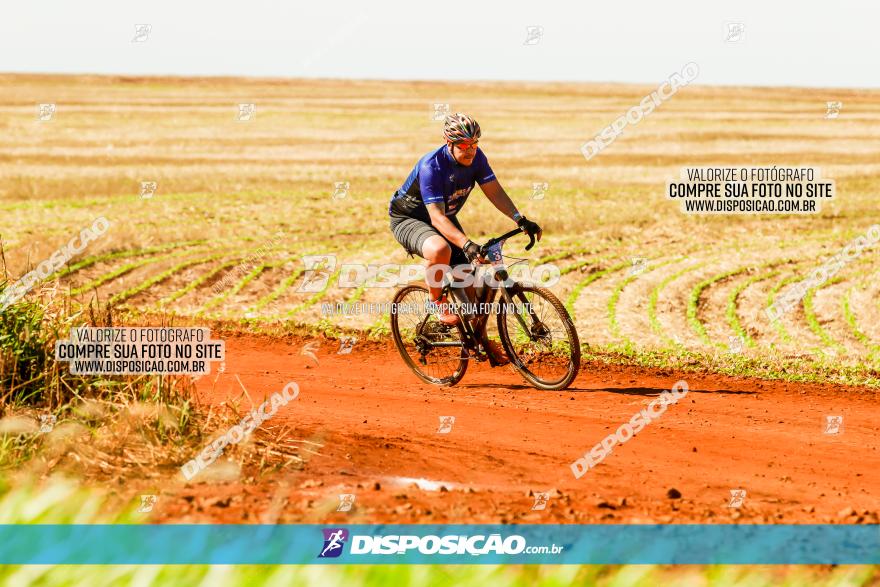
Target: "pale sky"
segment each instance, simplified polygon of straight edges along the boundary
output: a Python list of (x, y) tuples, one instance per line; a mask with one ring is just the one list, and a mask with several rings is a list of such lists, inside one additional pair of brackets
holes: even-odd
[[(841, 87), (880, 87), (878, 9), (874, 2), (849, 0), (789, 2), (774, 1), (566, 2), (549, 1), (391, 2), (324, 1), (302, 3), (277, 0), (79, 1), (44, 0), (39, 2), (5, 2), (0, 23), (0, 72), (26, 72), (211, 75), (452, 80), (541, 80), (658, 83), (690, 61), (700, 64), (699, 84)], [(742, 23), (742, 36), (737, 42), (727, 42), (729, 23)], [(145, 42), (134, 42), (137, 23), (152, 27)], [(535, 44), (526, 44), (528, 26), (543, 27)]]

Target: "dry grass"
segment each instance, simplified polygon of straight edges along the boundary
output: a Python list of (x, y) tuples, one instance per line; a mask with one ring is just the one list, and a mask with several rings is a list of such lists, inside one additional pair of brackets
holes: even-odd
[[(695, 316), (711, 339), (708, 345), (688, 318), (688, 301), (697, 282), (721, 273), (795, 257), (806, 263), (784, 265), (780, 280), (810, 270), (880, 218), (876, 204), (880, 175), (880, 91), (687, 87), (589, 162), (578, 152), (581, 144), (648, 94), (651, 86), (543, 83), (453, 83), (31, 76), (0, 76), (0, 206), (7, 221), (2, 236), (14, 275), (45, 257), (100, 214), (114, 222), (107, 235), (89, 247), (88, 255), (146, 248), (172, 242), (202, 240), (210, 251), (230, 250), (226, 256), (175, 272), (180, 259), (151, 263), (108, 281), (96, 290), (101, 298), (133, 290), (166, 270), (173, 274), (125, 300), (133, 308), (147, 308), (203, 275), (270, 240), (279, 229), (287, 236), (266, 262), (281, 264), (253, 278), (211, 311), (228, 318), (245, 318), (258, 305), (258, 321), (320, 322), (319, 307), (284, 281), (296, 276), (283, 263), (306, 253), (335, 253), (341, 261), (408, 261), (387, 228), (387, 201), (420, 155), (439, 144), (440, 123), (430, 121), (431, 103), (443, 100), (476, 116), (484, 129), (483, 147), (500, 180), (525, 214), (540, 221), (547, 235), (533, 258), (584, 248), (602, 249), (601, 255), (576, 254), (557, 261), (561, 268), (587, 261), (588, 274), (575, 269), (555, 289), (563, 300), (573, 292), (578, 326), (594, 346), (633, 341), (642, 350), (663, 349), (663, 340), (675, 336), (696, 351), (710, 351), (734, 334), (725, 318), (728, 293), (751, 276), (749, 270), (713, 283), (698, 298)], [(662, 196), (665, 183), (687, 165), (813, 165), (836, 181), (838, 197), (813, 217), (687, 217)], [(816, 325), (827, 327), (847, 353), (841, 361), (870, 366), (870, 345), (878, 342), (874, 324), (878, 308), (867, 293), (852, 295), (849, 315), (841, 309), (841, 300), (850, 287), (867, 279), (866, 292), (877, 291), (869, 277), (879, 267), (873, 250), (858, 268), (845, 268), (841, 285), (817, 293), (815, 321), (799, 312), (790, 317), (788, 341), (757, 318), (774, 281), (750, 283), (738, 299), (737, 316), (757, 344), (747, 350), (759, 358), (772, 354), (809, 355), (822, 351)], [(477, 192), (459, 218), (477, 239), (506, 230), (510, 224)], [(626, 262), (635, 255), (667, 264), (619, 287), (627, 271), (612, 271), (586, 286), (578, 286), (589, 274)], [(201, 315), (221, 272), (164, 308), (179, 315)], [(663, 332), (652, 331), (647, 308), (652, 289), (683, 266), (670, 261), (685, 255), (688, 263), (706, 263), (705, 272), (672, 281), (658, 294), (656, 321)], [(97, 263), (63, 281), (74, 288), (130, 263), (131, 258)], [(55, 121), (36, 122), (36, 103), (56, 102)], [(363, 316), (337, 325), (361, 329), (375, 328), (381, 319)], [(238, 103), (256, 103), (256, 119), (237, 122)], [(334, 181), (350, 181), (350, 196), (342, 201), (331, 198)], [(355, 294), (364, 301), (386, 301), (391, 292), (369, 289)], [(840, 119), (825, 120), (825, 101), (843, 101)], [(159, 182), (153, 199), (139, 198), (139, 181)], [(533, 181), (551, 184), (545, 199), (530, 200)], [(345, 300), (355, 292), (331, 288), (323, 298)], [(270, 292), (277, 292), (269, 307), (259, 303)], [(607, 316), (611, 298), (617, 316)], [(852, 333), (868, 334), (868, 344)]]

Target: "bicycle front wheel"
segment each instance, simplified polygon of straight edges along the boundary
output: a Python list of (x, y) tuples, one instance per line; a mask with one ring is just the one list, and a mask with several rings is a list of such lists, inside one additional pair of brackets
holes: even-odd
[(460, 323), (452, 326), (441, 323), (436, 315), (428, 313), (427, 304), (430, 299), (428, 290), (423, 286), (410, 285), (399, 290), (394, 299), (393, 311), (391, 315), (391, 327), (394, 340), (403, 360), (420, 379), (428, 383), (442, 385), (454, 385), (463, 377), (468, 365), (469, 356), (464, 344), (465, 332)]
[(576, 377), (580, 364), (580, 346), (578, 336), (572, 320), (562, 303), (548, 289), (532, 285), (517, 283), (509, 289), (513, 304), (503, 303), (497, 317), (499, 336), (512, 364), (531, 385), (544, 390), (561, 390), (567, 388)]

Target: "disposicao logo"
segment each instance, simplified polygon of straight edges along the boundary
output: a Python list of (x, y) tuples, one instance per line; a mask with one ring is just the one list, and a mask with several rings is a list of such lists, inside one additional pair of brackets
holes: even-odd
[(466, 555), (477, 556), (494, 554), (499, 555), (558, 555), (567, 547), (550, 544), (528, 546), (524, 536), (514, 534), (504, 537), (499, 533), (474, 535), (399, 535), (395, 534), (381, 535), (351, 535), (346, 528), (326, 528), (322, 530), (324, 537), (323, 547), (317, 558), (339, 558), (345, 549), (345, 544), (349, 542), (348, 555), (365, 555), (406, 556), (415, 551), (420, 555)]
[(349, 530), (342, 528), (331, 528), (327, 529), (323, 529), (324, 541), (322, 550), (317, 558), (334, 558), (338, 557), (342, 554), (344, 545), (349, 537)]

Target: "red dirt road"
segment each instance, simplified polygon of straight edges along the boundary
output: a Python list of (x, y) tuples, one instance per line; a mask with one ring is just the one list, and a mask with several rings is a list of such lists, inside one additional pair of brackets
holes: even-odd
[[(200, 400), (215, 404), (242, 394), (236, 373), (256, 403), (294, 380), (301, 389), (298, 399), (281, 409), (272, 421), (288, 423), (297, 439), (319, 439), (321, 445), (300, 471), (292, 468), (256, 479), (213, 484), (196, 477), (190, 484), (169, 489), (159, 521), (287, 522), (508, 523), (572, 522), (642, 523), (665, 522), (876, 523), (880, 504), (880, 458), (876, 391), (828, 385), (810, 385), (591, 364), (585, 365), (569, 391), (545, 392), (530, 387), (509, 367), (492, 369), (485, 364), (472, 364), (462, 382), (453, 388), (423, 385), (404, 365), (392, 344), (357, 344), (349, 355), (339, 355), (335, 343), (322, 340), (316, 362), (301, 353), (306, 339), (227, 338), (225, 372), (198, 380)], [(569, 465), (681, 378), (688, 382), (689, 394), (581, 478), (575, 480)], [(843, 432), (836, 435), (823, 434), (826, 415), (843, 415)], [(553, 491), (545, 510), (535, 510), (529, 492)], [(336, 512), (340, 494), (355, 494), (355, 506), (350, 512)], [(731, 489), (747, 490), (742, 507), (728, 507)], [(441, 415), (456, 417), (451, 432), (438, 434)], [(432, 481), (445, 487), (414, 486), (412, 479)], [(682, 496), (674, 500), (666, 494), (674, 487)]]

